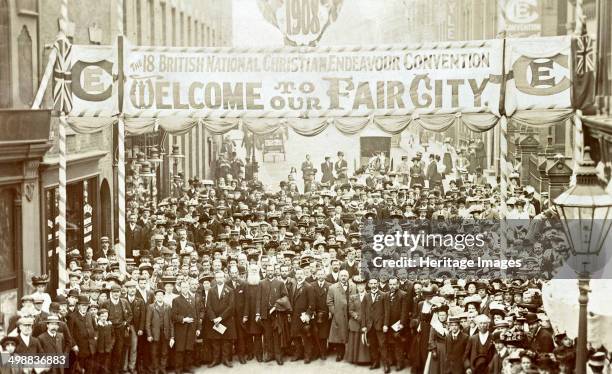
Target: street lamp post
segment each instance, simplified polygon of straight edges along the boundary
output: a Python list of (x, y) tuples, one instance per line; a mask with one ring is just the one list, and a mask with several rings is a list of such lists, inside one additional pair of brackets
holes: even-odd
[(590, 156), (590, 147), (585, 147), (583, 159), (579, 164), (576, 173), (576, 184), (557, 197), (554, 202), (560, 217), (572, 251), (571, 264), (578, 276), (579, 298), (579, 320), (576, 353), (576, 374), (586, 374), (587, 350), (587, 312), (589, 285), (592, 272), (600, 269), (603, 259), (599, 255), (612, 225), (612, 197), (599, 182), (594, 162)]

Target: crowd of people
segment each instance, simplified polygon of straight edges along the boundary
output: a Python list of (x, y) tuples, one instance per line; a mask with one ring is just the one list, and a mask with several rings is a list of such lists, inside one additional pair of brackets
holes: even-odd
[[(505, 278), (489, 276), (488, 272), (457, 275), (451, 272), (435, 275), (403, 268), (369, 271), (368, 240), (361, 234), (371, 220), (388, 220), (391, 224), (418, 223), (421, 230), (432, 230), (441, 223), (485, 219), (499, 222), (508, 217), (526, 218), (526, 225), (505, 230), (506, 250), (537, 261), (529, 270), (547, 265), (566, 246), (561, 232), (529, 223), (541, 217), (554, 217), (554, 209), (529, 187), (515, 186), (504, 201), (498, 188), (482, 177), (482, 167), (471, 166), (462, 152), (455, 152), (448, 142), (442, 155), (418, 153), (392, 170), (383, 157), (350, 175), (343, 152), (338, 152), (336, 161), (326, 156), (319, 170), (308, 155), (301, 167), (305, 191), (298, 190), (295, 175), (282, 183), (278, 191), (270, 192), (255, 178), (246, 179), (240, 168), (219, 166), (215, 180), (192, 179), (175, 194), (158, 202), (141, 198), (128, 202), (125, 260), (104, 236), (98, 250), (76, 249), (68, 255), (69, 284), (51, 299), (47, 275), (32, 277), (35, 293), (23, 297), (0, 342), (5, 354), (66, 353), (70, 360), (69, 372), (107, 373), (185, 373), (205, 365), (230, 367), (252, 361), (282, 365), (288, 360), (309, 364), (314, 360), (343, 361), (389, 372), (393, 369), (432, 374), (572, 373), (575, 362), (574, 342), (562, 331), (553, 329), (541, 302), (541, 280), (520, 271)], [(602, 372), (609, 363), (609, 355), (603, 348), (591, 347), (588, 364), (593, 373)], [(499, 250), (500, 236), (489, 236), (483, 254)], [(419, 252), (441, 251), (445, 248), (419, 248)], [(235, 158), (235, 149), (224, 152)]]

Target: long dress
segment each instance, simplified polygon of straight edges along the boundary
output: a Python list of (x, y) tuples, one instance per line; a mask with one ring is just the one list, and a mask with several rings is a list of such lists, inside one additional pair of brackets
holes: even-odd
[(349, 298), (348, 310), (349, 312), (349, 331), (348, 340), (345, 352), (345, 361), (355, 364), (365, 364), (370, 362), (369, 350), (367, 345), (362, 342), (361, 325), (361, 298), (359, 294), (351, 294)]
[(413, 367), (415, 373), (422, 373), (425, 366), (428, 354), (430, 327), (430, 323), (432, 316), (429, 306), (423, 311), (423, 302), (420, 302), (417, 308), (417, 312), (416, 325), (418, 326), (416, 335), (411, 348), (412, 367)]
[[(437, 319), (436, 315), (434, 315), (430, 324), (431, 326), (429, 337), (429, 350), (430, 352), (428, 356), (425, 374), (447, 374), (447, 361), (446, 338), (447, 332)], [(432, 353), (434, 350), (436, 353), (436, 358)]]

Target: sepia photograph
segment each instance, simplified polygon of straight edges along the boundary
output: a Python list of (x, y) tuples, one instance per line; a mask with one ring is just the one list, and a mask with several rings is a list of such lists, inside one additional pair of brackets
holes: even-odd
[(612, 0), (0, 0), (0, 374), (81, 373), (136, 374), (229, 373), (360, 374), (371, 373), (444, 374), (612, 374)]

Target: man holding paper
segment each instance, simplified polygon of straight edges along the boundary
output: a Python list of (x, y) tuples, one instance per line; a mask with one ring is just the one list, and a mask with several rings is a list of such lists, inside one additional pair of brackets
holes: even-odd
[(407, 336), (409, 321), (408, 300), (405, 292), (399, 289), (399, 280), (395, 277), (391, 277), (388, 282), (389, 288), (389, 292), (386, 296), (385, 301), (385, 319), (384, 326), (389, 326), (386, 336), (387, 354), (389, 358), (395, 356), (398, 371), (403, 370), (405, 366), (404, 347), (407, 343)]
[(305, 364), (311, 363), (313, 346), (312, 341), (312, 328), (311, 324), (316, 323), (313, 319), (315, 302), (315, 294), (314, 289), (309, 283), (305, 281), (305, 274), (303, 269), (297, 269), (295, 272), (295, 277), (297, 284), (291, 299), (291, 303), (293, 310), (291, 317), (291, 336), (294, 340), (296, 348), (296, 354), (292, 361), (297, 361), (303, 358)]
[(206, 311), (206, 318), (213, 323), (211, 336), (213, 351), (213, 360), (209, 366), (211, 368), (223, 363), (226, 367), (232, 367), (232, 343), (236, 336), (235, 326), (233, 321), (234, 311), (234, 292), (229, 286), (225, 285), (225, 273), (218, 270), (215, 274), (215, 284), (211, 289), (207, 300)]

